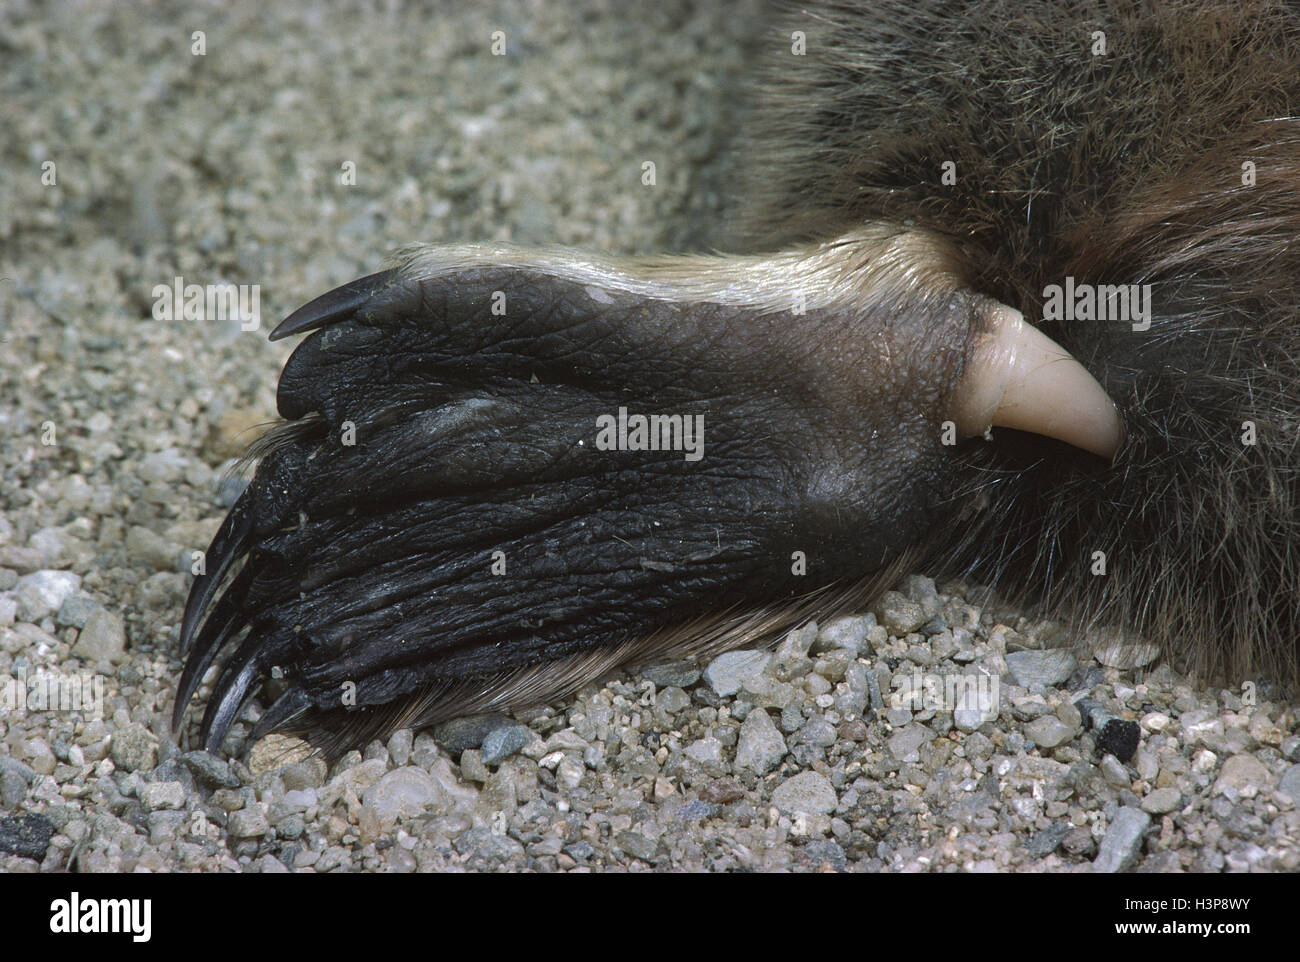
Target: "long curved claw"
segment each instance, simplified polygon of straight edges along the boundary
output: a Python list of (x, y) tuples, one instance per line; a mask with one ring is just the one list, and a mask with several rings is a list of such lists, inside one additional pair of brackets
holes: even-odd
[(981, 435), (991, 426), (1005, 426), (1055, 438), (1108, 459), (1113, 459), (1123, 440), (1124, 430), (1116, 405), (1096, 380), (1077, 360), (1043, 333), (1025, 322), (1019, 311), (999, 305), (990, 311), (986, 331), (978, 336), (954, 403), (954, 416), (958, 427), (966, 437)]
[(263, 714), (250, 733), (249, 740), (254, 741), (291, 723), (294, 719), (310, 710), (312, 706), (311, 700), (301, 688), (293, 687), (284, 692)]
[(227, 642), (245, 626), (247, 614), (243, 604), (252, 581), (253, 569), (245, 567), (220, 597), (204, 622), (187, 659), (177, 686), (177, 694), (173, 709), (172, 730), (178, 731), (186, 709), (208, 668)]
[(250, 545), (254, 527), (250, 500), (247, 489), (241, 496), (216, 533), (205, 554), (205, 573), (198, 576), (192, 587), (185, 606), (180, 633), (180, 645), (182, 654), (188, 653), (196, 631), (208, 607), (232, 564), (246, 553)]
[(268, 336), (273, 341), (296, 334), (305, 333), (328, 325), (351, 316), (366, 305), (374, 295), (390, 285), (395, 279), (395, 271), (387, 270), (369, 275), (339, 287), (317, 298), (290, 314)]
[(258, 637), (249, 637), (224, 668), (222, 675), (215, 686), (201, 724), (205, 749), (215, 754), (220, 752), (221, 745), (234, 721), (253, 682), (257, 680), (266, 660), (261, 641)]

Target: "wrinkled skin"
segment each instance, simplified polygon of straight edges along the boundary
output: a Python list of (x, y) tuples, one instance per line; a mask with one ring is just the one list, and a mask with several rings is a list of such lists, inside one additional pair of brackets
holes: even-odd
[[(248, 692), (276, 669), (288, 686), (258, 726), (362, 734), (401, 724), (424, 724), (479, 706), (473, 692), (495, 691), (494, 707), (551, 697), (586, 676), (531, 674), (526, 692), (512, 693), (519, 671), (606, 650), (635, 657), (641, 638), (710, 613), (778, 602), (879, 570), (926, 531), (949, 486), (940, 415), (962, 363), (978, 302), (960, 292), (921, 307), (902, 296), (859, 318), (814, 308), (801, 315), (608, 291), (529, 270), (476, 268), (421, 281), (386, 271), (320, 298), (288, 319), (274, 337), (318, 327), (293, 353), (281, 377), (277, 406), (288, 420), (216, 538), (187, 606), (182, 639), (192, 647), (177, 703), (178, 720), (211, 660), (247, 624), (249, 631), (218, 681), (202, 725), (206, 745), (216, 751)], [(598, 417), (628, 412), (703, 415), (703, 453), (597, 449)], [(245, 554), (247, 561), (223, 594), (214, 594), (223, 578)], [(495, 291), (506, 293), (504, 314), (491, 313)]]

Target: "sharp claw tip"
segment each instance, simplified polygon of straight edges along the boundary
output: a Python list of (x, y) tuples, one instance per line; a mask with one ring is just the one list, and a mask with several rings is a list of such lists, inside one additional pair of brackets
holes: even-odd
[(300, 312), (296, 312), (285, 319), (272, 330), (268, 336), (268, 340), (276, 341), (311, 329), (313, 321), (319, 320), (314, 318), (310, 319), (298, 317)]
[(395, 272), (387, 270), (362, 277), (315, 299), (294, 311), (270, 332), (268, 339), (273, 341), (319, 328), (350, 315), (359, 309), (377, 292), (391, 282)]

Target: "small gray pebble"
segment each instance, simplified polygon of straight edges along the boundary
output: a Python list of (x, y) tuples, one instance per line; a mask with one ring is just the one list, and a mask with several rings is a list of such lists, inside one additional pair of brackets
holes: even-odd
[(912, 711), (906, 708), (892, 708), (885, 712), (885, 721), (889, 724), (894, 727), (900, 728), (910, 723), (912, 719)]
[(813, 670), (833, 684), (837, 683), (844, 679), (849, 666), (855, 662), (856, 657), (854, 653), (848, 650), (839, 650), (826, 653), (817, 658), (813, 666)]
[(516, 753), (536, 738), (532, 730), (524, 726), (518, 724), (496, 728), (487, 733), (482, 742), (482, 761), (485, 765), (494, 766), (498, 765), (507, 758)]
[(137, 723), (131, 723), (114, 734), (111, 742), (110, 755), (116, 767), (126, 772), (147, 771), (151, 770), (157, 765), (158, 739), (143, 726)]
[(271, 829), (267, 820), (259, 805), (233, 812), (229, 816), (227, 824), (228, 833), (235, 838), (252, 838), (264, 836)]
[(99, 606), (87, 618), (76, 643), (72, 646), (72, 654), (82, 658), (88, 663), (107, 662), (119, 663), (126, 658), (126, 638), (122, 620), (117, 614)]
[(65, 600), (80, 588), (82, 580), (80, 576), (68, 571), (50, 570), (38, 570), (19, 579), (14, 589), (17, 602), (17, 616), (20, 621), (36, 623), (58, 611)]
[(1288, 768), (1281, 777), (1279, 784), (1279, 789), (1293, 799), (1296, 803), (1300, 804), (1300, 763)]
[(722, 764), (722, 744), (717, 738), (707, 737), (690, 743), (684, 750), (684, 754), (710, 771)]
[(491, 774), (482, 761), (480, 751), (476, 749), (468, 749), (460, 755), (461, 777), (466, 781), (485, 783), (489, 778)]
[(487, 735), (495, 729), (509, 726), (515, 723), (508, 716), (498, 713), (490, 713), (463, 717), (447, 721), (436, 726), (433, 731), (433, 740), (454, 757), (471, 748), (477, 749), (482, 746)]
[(454, 843), (457, 850), (473, 859), (479, 860), (484, 863), (508, 863), (524, 856), (524, 846), (509, 835), (497, 833), (488, 828), (475, 828), (464, 832), (456, 838)]
[(649, 839), (638, 832), (628, 830), (619, 833), (615, 838), (615, 842), (621, 850), (630, 856), (646, 861), (651, 861), (658, 847), (657, 841)]
[(390, 736), (387, 747), (389, 756), (395, 766), (399, 768), (407, 765), (410, 760), (414, 737), (414, 733), (409, 729), (401, 729)]
[(1024, 726), (1025, 735), (1036, 743), (1040, 748), (1049, 749), (1057, 747), (1071, 740), (1075, 731), (1054, 715), (1045, 715), (1030, 722)]
[(926, 726), (915, 724), (902, 729), (891, 736), (886, 742), (886, 746), (890, 754), (900, 761), (906, 760), (924, 744), (934, 737), (933, 733)]
[(1078, 731), (1082, 726), (1082, 715), (1078, 708), (1072, 703), (1067, 702), (1060, 705), (1056, 711), (1056, 715), (1061, 721), (1072, 729)]
[(137, 475), (148, 483), (171, 484), (179, 480), (188, 464), (188, 459), (175, 448), (168, 448), (163, 450), (148, 453), (138, 462)]
[(0, 803), (6, 808), (12, 810), (17, 809), (25, 800), (27, 789), (27, 784), (22, 777), (12, 771), (2, 771), (0, 775)]
[(825, 748), (834, 744), (838, 737), (835, 728), (831, 725), (820, 715), (815, 715), (806, 722), (796, 735), (796, 740), (804, 744)]
[(809, 650), (809, 654), (817, 654), (840, 649), (851, 651), (856, 655), (868, 652), (871, 649), (867, 639), (869, 630), (876, 625), (875, 615), (868, 614), (864, 616), (846, 617), (837, 619), (820, 629), (816, 640)]
[(389, 825), (401, 818), (413, 818), (419, 816), (440, 797), (441, 791), (435, 779), (422, 769), (414, 766), (408, 766), (390, 771), (364, 792), (362, 801), (364, 806), (375, 812), (381, 825)]
[(1125, 766), (1113, 756), (1108, 754), (1103, 757), (1099, 765), (1102, 774), (1107, 783), (1116, 787), (1127, 788), (1131, 782), (1130, 774)]
[(1237, 796), (1249, 797), (1269, 785), (1271, 778), (1268, 768), (1252, 755), (1238, 754), (1226, 760), (1214, 785), (1214, 794), (1221, 794), (1232, 790)]
[(591, 844), (585, 841), (580, 841), (564, 848), (563, 852), (580, 863), (589, 859), (595, 854), (595, 850)]
[(913, 601), (896, 591), (887, 591), (882, 594), (873, 611), (880, 623), (894, 636), (902, 637), (915, 631), (931, 617), (923, 606)]
[(988, 718), (985, 712), (977, 708), (969, 708), (964, 707), (953, 710), (953, 723), (958, 730), (966, 732), (974, 732), (980, 728)]
[(286, 789), (290, 791), (294, 790), (315, 789), (324, 785), (328, 772), (323, 760), (316, 758), (308, 758), (287, 766), (280, 770), (280, 776)]
[(675, 819), (685, 823), (700, 821), (713, 817), (717, 814), (719, 806), (699, 800), (693, 800), (681, 806), (675, 813)]
[(1150, 644), (1112, 644), (1101, 645), (1094, 652), (1097, 661), (1107, 667), (1123, 670), (1129, 670), (1149, 664), (1159, 656), (1159, 648)]
[(641, 676), (650, 681), (658, 688), (676, 687), (683, 689), (688, 688), (699, 680), (702, 674), (701, 670), (695, 663), (687, 661), (677, 661), (647, 667), (641, 670)]
[(741, 650), (724, 653), (713, 660), (703, 672), (703, 679), (718, 697), (728, 697), (740, 691), (746, 681), (761, 675), (773, 657), (769, 652)]
[(1062, 842), (1072, 828), (1068, 822), (1059, 822), (1035, 833), (1026, 845), (1026, 851), (1035, 858), (1042, 858), (1054, 851)]
[(127, 530), (124, 542), (128, 555), (157, 571), (170, 571), (176, 566), (177, 547), (159, 534), (140, 525), (134, 525)]
[(1150, 816), (1138, 809), (1126, 806), (1119, 809), (1101, 841), (1098, 853), (1093, 862), (1094, 870), (1100, 873), (1114, 873), (1124, 871), (1134, 864), (1141, 852), (1143, 837), (1151, 822)]
[(19, 777), (26, 783), (30, 783), (35, 778), (36, 773), (31, 767), (16, 759), (6, 756), (0, 756), (0, 773), (11, 773)]
[(784, 781), (772, 793), (772, 804), (783, 811), (793, 814), (828, 814), (834, 811), (837, 803), (837, 798), (831, 782), (822, 774), (812, 771), (805, 771)]
[(231, 770), (228, 761), (206, 751), (197, 750), (186, 753), (182, 756), (184, 762), (201, 781), (210, 786), (221, 788), (237, 788), (241, 783)]
[(1017, 684), (1028, 688), (1060, 685), (1068, 679), (1076, 668), (1076, 661), (1070, 652), (1059, 649), (1031, 650), (1011, 652), (1005, 656), (1007, 667)]
[(160, 810), (179, 810), (185, 806), (185, 792), (184, 787), (179, 781), (156, 781), (142, 784), (137, 791), (138, 798), (146, 811), (152, 812)]
[(847, 865), (847, 855), (841, 845), (832, 839), (818, 839), (808, 843), (804, 850), (805, 857), (814, 864), (828, 866), (836, 871), (843, 871)]
[(944, 661), (953, 655), (957, 650), (957, 645), (951, 632), (945, 628), (933, 634), (930, 639), (930, 646), (933, 657), (937, 661)]
[(683, 689), (675, 686), (663, 688), (656, 696), (655, 707), (669, 714), (674, 715), (683, 711), (691, 705), (690, 697)]
[(1096, 842), (1088, 826), (1077, 826), (1069, 830), (1062, 841), (1062, 846), (1067, 853), (1079, 857), (1088, 857), (1094, 854), (1097, 849)]
[(99, 603), (89, 596), (81, 593), (74, 593), (65, 598), (58, 611), (56, 618), (57, 624), (75, 627), (79, 629), (83, 628), (90, 615), (102, 607)]
[(190, 817), (187, 812), (174, 810), (157, 810), (149, 813), (146, 820), (149, 829), (150, 843), (157, 846), (169, 846), (175, 843), (176, 839), (184, 834), (187, 829)]
[(1141, 805), (1142, 810), (1150, 814), (1157, 815), (1170, 813), (1180, 807), (1181, 799), (1180, 791), (1171, 787), (1157, 789), (1151, 792), (1142, 800)]
[(747, 768), (759, 775), (764, 775), (778, 766), (788, 751), (783, 737), (766, 710), (754, 708), (747, 716), (741, 726), (737, 744), (735, 762), (736, 768)]

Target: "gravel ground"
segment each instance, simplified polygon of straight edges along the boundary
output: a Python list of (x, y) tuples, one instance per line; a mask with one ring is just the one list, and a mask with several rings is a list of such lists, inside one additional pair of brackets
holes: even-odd
[[(250, 750), (234, 762), (176, 748), (167, 730), (191, 551), (204, 547), (239, 488), (226, 469), (274, 409), (274, 379), (293, 344), (265, 342), (268, 327), (306, 299), (378, 267), (390, 249), (418, 239), (574, 244), (621, 252), (700, 247), (716, 236), (736, 85), (755, 5), (496, 2), (429, 14), (400, 5), (115, 5), (40, 1), (0, 9), (3, 98), (0, 135), (0, 682), (48, 678), (102, 692), (102, 711), (19, 706), (8, 683), (0, 716), (0, 871), (293, 871), (532, 870), (1243, 871), (1300, 869), (1300, 721), (1263, 686), (1247, 692), (1197, 688), (1137, 645), (1093, 659), (1057, 624), (1028, 618), (975, 587), (911, 576), (862, 616), (792, 632), (775, 651), (728, 653), (707, 666), (673, 663), (632, 671), (537, 712), (457, 721), (432, 733), (401, 732), (327, 768), (292, 739), (240, 743), (258, 709), (248, 708), (227, 747)], [(259, 284), (262, 324), (154, 320), (154, 285), (184, 282)], [(997, 710), (898, 701), (901, 683), (950, 674), (997, 689)], [(645, 159), (656, 161), (658, 186), (639, 183)], [(491, 54), (494, 30), (505, 32), (506, 57)]]

